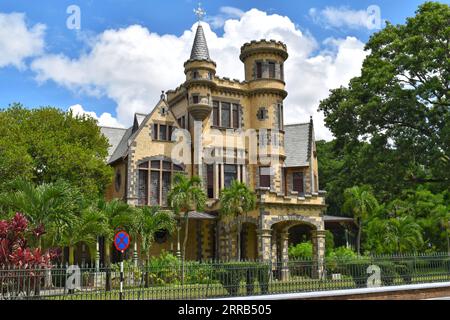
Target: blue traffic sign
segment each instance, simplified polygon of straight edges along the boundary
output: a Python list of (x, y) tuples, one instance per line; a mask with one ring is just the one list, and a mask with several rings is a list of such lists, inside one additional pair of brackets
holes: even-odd
[(117, 250), (122, 252), (126, 250), (127, 250), (130, 245), (130, 236), (124, 231), (119, 231), (115, 236), (114, 240), (114, 244)]

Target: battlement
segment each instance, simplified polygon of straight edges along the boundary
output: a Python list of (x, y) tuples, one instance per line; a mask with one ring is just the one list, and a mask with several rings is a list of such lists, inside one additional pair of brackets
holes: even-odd
[(277, 54), (282, 56), (285, 61), (288, 57), (287, 46), (283, 42), (274, 40), (267, 40), (263, 39), (258, 41), (254, 40), (248, 43), (245, 43), (241, 48), (241, 52), (240, 59), (244, 62), (246, 58), (254, 54), (268, 53), (272, 53)]

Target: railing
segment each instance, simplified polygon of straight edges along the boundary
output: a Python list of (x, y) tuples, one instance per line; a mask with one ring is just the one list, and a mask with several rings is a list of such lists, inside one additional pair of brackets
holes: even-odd
[[(314, 260), (304, 260), (275, 263), (251, 262), (235, 262), (213, 263), (186, 262), (183, 275), (181, 264), (178, 260), (147, 267), (137, 266), (127, 262), (124, 269), (123, 299), (132, 300), (197, 299), (307, 292), (358, 288), (374, 286), (389, 286), (450, 281), (450, 258), (448, 254), (436, 254), (427, 256), (388, 256), (349, 258), (326, 258), (321, 264)], [(0, 300), (33, 299), (68, 300), (119, 300), (120, 274), (118, 266), (96, 268), (87, 266), (78, 267), (56, 266), (51, 269), (0, 268)]]

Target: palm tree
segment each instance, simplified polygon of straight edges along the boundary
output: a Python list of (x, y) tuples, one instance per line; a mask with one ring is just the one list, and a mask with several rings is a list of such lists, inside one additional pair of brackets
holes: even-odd
[(201, 185), (201, 180), (197, 175), (189, 178), (182, 174), (176, 174), (174, 177), (172, 188), (168, 196), (168, 203), (176, 215), (184, 214), (184, 224), (185, 228), (182, 252), (182, 281), (184, 284), (184, 271), (186, 252), (186, 246), (188, 238), (189, 214), (192, 211), (203, 210), (205, 206), (207, 197)]
[(373, 195), (370, 189), (366, 186), (358, 187), (360, 186), (355, 186), (344, 191), (344, 198), (343, 211), (352, 214), (358, 227), (358, 231), (356, 243), (357, 247), (357, 252), (359, 256), (361, 253), (361, 242), (362, 224), (365, 219), (378, 207), (378, 203), (376, 199)]
[[(14, 211), (23, 213), (34, 227), (45, 227), (46, 231), (54, 236), (51, 240), (46, 237), (50, 244), (58, 243), (62, 238), (62, 230), (69, 225), (75, 214), (79, 209), (81, 198), (80, 193), (73, 189), (65, 182), (60, 182), (40, 185), (36, 186), (31, 182), (19, 180), (13, 183), (13, 186), (16, 191), (0, 195), (0, 206), (10, 211)], [(42, 248), (42, 243), (40, 239), (38, 247)]]
[[(141, 253), (146, 267), (148, 267), (149, 257), (150, 259), (149, 252), (154, 240), (155, 233), (161, 231), (166, 231), (170, 233), (174, 231), (176, 223), (172, 212), (166, 210), (162, 210), (158, 207), (141, 207), (136, 210), (133, 221), (132, 228), (132, 233), (135, 239), (139, 238), (141, 247)], [(148, 287), (148, 270), (145, 274), (145, 286)]]
[(220, 210), (222, 215), (227, 216), (231, 216), (236, 219), (237, 223), (237, 260), (240, 261), (241, 259), (241, 239), (242, 225), (241, 216), (246, 214), (250, 211), (256, 209), (256, 195), (248, 188), (246, 184), (233, 180), (231, 186), (221, 191), (220, 198), (221, 208)]
[(117, 199), (113, 199), (112, 201), (107, 201), (100, 199), (97, 204), (97, 210), (105, 217), (108, 228), (104, 230), (105, 232), (98, 235), (104, 236), (105, 240), (104, 242), (105, 248), (105, 264), (110, 265), (111, 261), (111, 247), (114, 237), (116, 230), (121, 229), (131, 230), (133, 226), (135, 209), (131, 207), (126, 203), (122, 201)]
[(69, 264), (74, 265), (74, 250), (77, 245), (81, 243), (84, 243), (91, 246), (97, 242), (97, 235), (108, 233), (108, 226), (106, 217), (98, 211), (87, 208), (80, 213), (82, 214), (73, 217), (70, 223), (62, 230), (62, 239), (60, 243), (62, 245), (69, 248)]
[(391, 218), (385, 221), (384, 237), (386, 244), (392, 244), (392, 247), (395, 247), (397, 252), (400, 253), (415, 251), (423, 244), (422, 229), (411, 217), (405, 216), (400, 216), (402, 217)]

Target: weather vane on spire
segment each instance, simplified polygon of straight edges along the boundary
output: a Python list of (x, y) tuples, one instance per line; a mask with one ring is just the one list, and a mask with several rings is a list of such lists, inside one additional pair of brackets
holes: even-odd
[(206, 11), (201, 7), (201, 3), (199, 3), (197, 9), (194, 9), (194, 13), (195, 13), (197, 17), (199, 22), (201, 22), (203, 18), (206, 14)]

